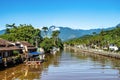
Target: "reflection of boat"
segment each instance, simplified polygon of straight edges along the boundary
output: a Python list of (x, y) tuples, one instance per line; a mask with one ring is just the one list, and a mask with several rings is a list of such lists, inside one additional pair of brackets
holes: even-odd
[(26, 61), (25, 60), (26, 65), (39, 65), (44, 61), (45, 55), (45, 54), (38, 52), (30, 52), (32, 53), (28, 53), (28, 57)]

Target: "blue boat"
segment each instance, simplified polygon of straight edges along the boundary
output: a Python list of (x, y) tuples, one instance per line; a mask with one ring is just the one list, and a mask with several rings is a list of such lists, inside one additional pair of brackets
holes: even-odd
[(44, 54), (40, 52), (31, 52), (29, 53), (28, 54), (28, 58), (26, 62), (27, 65), (39, 65), (43, 62), (45, 58), (45, 54)]

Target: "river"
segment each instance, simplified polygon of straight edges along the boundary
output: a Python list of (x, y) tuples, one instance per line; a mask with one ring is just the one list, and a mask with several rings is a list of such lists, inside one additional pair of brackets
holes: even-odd
[(74, 52), (73, 50), (68, 50), (68, 49), (54, 55), (47, 55), (46, 58), (46, 62), (43, 63), (39, 66), (27, 66), (23, 64), (18, 65), (14, 67), (10, 68), (0, 71), (0, 80), (120, 80), (120, 60), (112, 58), (105, 57), (97, 55), (95, 55), (88, 53), (79, 53), (79, 55), (78, 56), (78, 52)]

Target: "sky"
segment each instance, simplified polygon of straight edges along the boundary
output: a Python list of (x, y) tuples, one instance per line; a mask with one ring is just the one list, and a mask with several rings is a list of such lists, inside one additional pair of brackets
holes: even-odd
[(15, 23), (16, 25), (23, 24), (31, 24), (36, 28), (43, 28), (41, 27), (46, 26), (48, 27), (52, 25), (58, 26), (69, 27), (75, 29), (87, 29), (104, 28), (111, 27), (115, 26), (120, 23), (120, 0), (0, 0), (0, 30), (6, 28), (5, 25)]

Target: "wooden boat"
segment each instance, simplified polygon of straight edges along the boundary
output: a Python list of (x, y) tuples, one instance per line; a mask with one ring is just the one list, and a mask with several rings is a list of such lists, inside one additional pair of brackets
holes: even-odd
[(25, 62), (26, 65), (39, 65), (44, 62), (45, 54), (41, 54), (40, 52), (31, 52), (33, 53), (29, 53), (27, 60)]
[(28, 61), (27, 60), (26, 65), (40, 65), (41, 63), (41, 61)]

